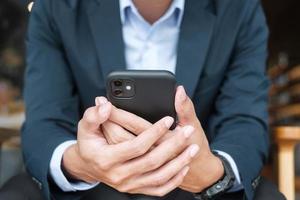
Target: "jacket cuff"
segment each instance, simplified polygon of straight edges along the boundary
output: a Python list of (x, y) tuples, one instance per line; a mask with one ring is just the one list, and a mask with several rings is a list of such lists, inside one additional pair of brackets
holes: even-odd
[(231, 188), (226, 192), (236, 192), (244, 189), (243, 185), (241, 181), (240, 175), (236, 164), (233, 158), (227, 153), (223, 151), (215, 150), (213, 151), (215, 151), (222, 156), (228, 161), (230, 165), (232, 170), (233, 170), (235, 176), (235, 180), (233, 185), (232, 188)]

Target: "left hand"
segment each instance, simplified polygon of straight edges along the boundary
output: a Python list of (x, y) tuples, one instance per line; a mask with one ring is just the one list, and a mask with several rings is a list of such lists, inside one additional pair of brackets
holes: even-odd
[[(191, 163), (189, 172), (180, 186), (183, 189), (190, 192), (197, 193), (217, 182), (224, 174), (224, 169), (221, 160), (212, 154), (205, 134), (198, 119), (191, 99), (187, 96), (183, 87), (179, 86), (177, 89), (175, 99), (175, 107), (178, 118), (177, 128), (181, 128), (188, 125), (192, 126), (194, 128), (194, 132), (190, 140), (190, 144), (199, 144), (200, 150), (198, 154)], [(151, 123), (133, 114), (117, 108), (113, 107), (109, 121), (103, 124), (102, 127), (104, 134), (109, 143), (119, 143), (133, 138), (151, 126)], [(172, 135), (164, 135), (166, 136), (157, 142), (160, 143), (166, 139), (166, 137), (172, 137)]]

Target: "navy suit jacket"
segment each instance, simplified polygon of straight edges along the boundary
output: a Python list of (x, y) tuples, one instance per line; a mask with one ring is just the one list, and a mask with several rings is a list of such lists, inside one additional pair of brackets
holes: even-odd
[[(267, 93), (269, 83), (265, 71), (265, 63), (267, 55), (266, 47), (268, 35), (265, 19), (259, 0), (186, 0), (185, 11), (182, 23), (178, 46), (178, 55), (176, 69), (176, 78), (179, 84), (184, 85), (188, 94), (193, 100), (198, 117), (202, 124), (212, 149), (224, 151), (231, 155), (237, 164), (247, 198), (252, 200), (256, 184), (256, 179), (259, 175), (268, 152)], [(125, 69), (124, 46), (122, 35), (122, 27), (119, 12), (119, 0), (36, 0), (30, 18), (27, 41), (27, 66), (25, 78), (25, 85), (26, 121), (22, 130), (22, 142), (25, 162), (29, 172), (39, 184), (48, 199), (50, 196), (77, 200), (80, 196), (80, 192), (64, 193), (53, 184), (49, 175), (49, 163), (54, 149), (63, 142), (76, 139), (77, 124), (86, 108), (93, 106), (95, 97), (105, 95), (105, 78), (110, 71)]]

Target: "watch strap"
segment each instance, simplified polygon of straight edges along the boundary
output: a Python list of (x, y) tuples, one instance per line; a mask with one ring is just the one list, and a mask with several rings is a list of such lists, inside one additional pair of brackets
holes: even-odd
[(233, 186), (235, 179), (235, 175), (230, 164), (226, 158), (214, 151), (213, 150), (213, 154), (219, 158), (222, 162), (224, 169), (224, 176), (218, 181), (214, 184), (208, 188), (207, 188), (200, 193), (196, 194), (194, 194), (194, 197), (199, 200), (212, 200), (219, 196), (223, 194), (227, 191)]

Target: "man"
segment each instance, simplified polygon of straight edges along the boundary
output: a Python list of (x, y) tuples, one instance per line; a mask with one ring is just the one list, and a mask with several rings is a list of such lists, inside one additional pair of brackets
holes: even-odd
[[(30, 21), (27, 44), (28, 48), (28, 64), (25, 89), (26, 121), (22, 133), (22, 139), (25, 162), (28, 170), (43, 192), (46, 198), (65, 199), (150, 199), (155, 197), (165, 199), (190, 199), (207, 197), (225, 199), (253, 199), (260, 180), (260, 171), (266, 158), (268, 149), (267, 122), (267, 96), (268, 82), (265, 72), (266, 46), (268, 33), (259, 0), (234, 1), (230, 0), (151, 0), (60, 0), (40, 0), (35, 2)], [(174, 120), (167, 116), (156, 123), (152, 124), (137, 116), (115, 107), (105, 98), (105, 78), (110, 71), (121, 69), (164, 69), (175, 73), (178, 83), (182, 85), (176, 91), (175, 106), (178, 117), (177, 129), (170, 131), (169, 129)]]

